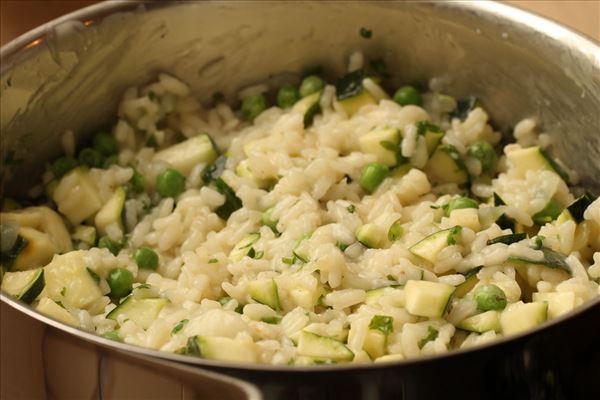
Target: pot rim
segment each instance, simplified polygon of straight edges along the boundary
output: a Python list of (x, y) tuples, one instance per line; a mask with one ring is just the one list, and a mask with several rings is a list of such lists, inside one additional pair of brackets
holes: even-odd
[[(366, 364), (347, 364), (304, 366), (272, 365), (217, 361), (156, 350), (114, 341), (63, 323), (38, 312), (29, 306), (0, 291), (0, 301), (39, 321), (89, 342), (121, 351), (210, 368), (263, 372), (294, 373), (336, 372), (384, 369), (390, 367), (408, 367), (441, 360), (447, 360), (476, 352), (507, 345), (534, 336), (540, 332), (563, 323), (593, 308), (600, 310), (600, 297), (579, 306), (576, 310), (521, 333), (469, 348), (450, 351), (446, 353), (415, 358)], [(508, 21), (529, 28), (564, 47), (589, 59), (592, 65), (600, 69), (600, 42), (555, 21), (534, 14), (516, 7), (494, 1), (469, 1), (462, 0), (453, 2), (435, 1), (427, 1), (432, 5), (460, 10), (481, 15), (494, 16), (499, 20)], [(131, 11), (137, 8), (149, 10), (164, 7), (175, 7), (190, 2), (182, 1), (172, 1), (126, 0), (125, 1), (103, 2), (80, 9), (50, 21), (19, 36), (0, 48), (0, 74), (2, 75), (41, 49), (47, 35), (56, 26), (68, 21), (81, 20), (86, 26), (94, 24), (107, 16), (118, 12)]]

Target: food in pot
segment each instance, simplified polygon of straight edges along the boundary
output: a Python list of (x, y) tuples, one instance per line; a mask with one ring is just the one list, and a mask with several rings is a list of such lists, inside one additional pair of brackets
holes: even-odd
[(116, 125), (75, 146), (72, 132), (64, 133), (65, 154), (50, 164), (42, 179), (44, 195), (18, 203), (6, 198), (1, 216), (2, 240), (3, 290), (53, 318), (113, 340), (210, 359), (270, 364), (366, 363), (419, 357), (474, 346), (530, 329), (565, 314), (599, 295), (600, 261), (600, 200), (574, 186), (577, 177), (551, 155), (552, 142), (529, 117), (515, 125), (511, 143), (504, 145), (503, 137), (490, 123), (488, 114), (478, 99), (457, 100), (445, 94), (404, 85), (394, 92), (385, 90), (387, 75), (380, 60), (364, 66), (362, 54), (352, 55), (348, 73), (331, 82), (317, 69), (279, 84), (258, 85), (240, 91), (239, 109), (233, 110), (218, 93), (210, 105), (201, 105), (186, 84), (164, 73), (148, 86), (128, 89), (119, 105)]

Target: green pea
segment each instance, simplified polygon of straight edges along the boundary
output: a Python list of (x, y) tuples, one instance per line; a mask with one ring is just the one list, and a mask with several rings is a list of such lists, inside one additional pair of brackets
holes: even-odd
[(299, 92), (293, 85), (289, 84), (284, 84), (279, 90), (277, 94), (277, 103), (279, 107), (284, 108), (288, 108), (294, 105), (298, 101), (300, 97)]
[(94, 136), (93, 141), (93, 147), (104, 156), (109, 156), (117, 153), (118, 149), (117, 143), (114, 137), (108, 133), (104, 132), (100, 132)]
[(490, 172), (493, 168), (496, 162), (497, 156), (493, 146), (484, 140), (480, 140), (472, 144), (468, 147), (467, 152), (468, 156), (472, 157), (480, 161), (482, 168), (482, 172)]
[(80, 163), (87, 166), (91, 168), (101, 168), (104, 164), (104, 158), (102, 154), (98, 151), (94, 149), (90, 148), (85, 148), (80, 151), (78, 158)]
[(470, 198), (464, 197), (460, 197), (452, 200), (447, 204), (443, 207), (446, 216), (449, 216), (452, 211), (457, 209), (474, 208), (479, 208), (478, 202)]
[(371, 193), (374, 191), (389, 174), (390, 172), (388, 167), (381, 163), (375, 162), (366, 165), (363, 169), (361, 174), (360, 181), (360, 185), (366, 192)]
[(323, 79), (315, 75), (311, 75), (304, 78), (301, 83), (299, 90), (300, 97), (305, 97), (312, 94), (322, 90), (326, 84)]
[(134, 173), (130, 181), (131, 186), (132, 190), (136, 193), (140, 193), (144, 192), (145, 188), (145, 180), (144, 176), (140, 174), (137, 170), (134, 170)]
[(134, 259), (139, 268), (146, 269), (150, 269), (154, 270), (158, 268), (159, 260), (158, 255), (152, 249), (145, 247), (141, 247), (136, 250), (134, 254)]
[(156, 191), (163, 197), (176, 197), (180, 194), (185, 190), (185, 177), (181, 173), (176, 170), (172, 168), (168, 168), (158, 175), (156, 183)]
[(477, 287), (474, 292), (474, 298), (477, 304), (478, 309), (483, 311), (494, 310), (501, 310), (505, 308), (507, 304), (507, 300), (505, 294), (501, 288), (493, 284), (486, 284)]
[(262, 94), (259, 94), (247, 97), (243, 100), (241, 109), (243, 117), (248, 121), (252, 122), (259, 115), (268, 108), (268, 102), (266, 97)]
[(57, 159), (53, 162), (51, 168), (56, 178), (61, 178), (70, 171), (78, 166), (78, 162), (74, 157), (65, 156)]
[(111, 290), (110, 295), (114, 298), (121, 298), (126, 296), (132, 291), (132, 287), (134, 280), (134, 276), (128, 269), (124, 268), (116, 268), (111, 270), (107, 278), (107, 282)]
[(422, 99), (421, 95), (414, 87), (410, 86), (403, 86), (396, 91), (392, 99), (397, 103), (403, 106), (408, 105), (413, 105), (422, 106)]
[(98, 245), (97, 247), (101, 248), (105, 248), (109, 250), (113, 255), (117, 256), (120, 252), (121, 248), (120, 244), (114, 241), (107, 236), (102, 236), (98, 241)]

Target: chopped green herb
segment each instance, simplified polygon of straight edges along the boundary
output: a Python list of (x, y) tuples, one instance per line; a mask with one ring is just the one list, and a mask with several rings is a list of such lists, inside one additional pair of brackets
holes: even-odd
[(439, 333), (438, 330), (431, 326), (428, 326), (428, 332), (427, 336), (420, 340), (418, 344), (419, 348), (422, 349), (429, 341), (433, 341), (437, 338)]
[(347, 211), (350, 213), (354, 213), (356, 209), (355, 205), (353, 204), (352, 204), (347, 207)]
[(213, 181), (214, 181), (220, 177), (225, 169), (226, 164), (227, 160), (227, 156), (221, 154), (213, 163), (204, 168), (201, 174), (203, 183), (208, 184)]
[(173, 336), (175, 335), (182, 330), (189, 321), (188, 319), (184, 319), (180, 321), (179, 321), (174, 327), (171, 332), (171, 336)]
[(218, 259), (214, 258), (210, 259), (208, 262), (209, 264), (218, 263)]
[(380, 331), (386, 335), (389, 335), (393, 330), (393, 317), (380, 315), (375, 315), (371, 320), (369, 325), (369, 329), (375, 329)]

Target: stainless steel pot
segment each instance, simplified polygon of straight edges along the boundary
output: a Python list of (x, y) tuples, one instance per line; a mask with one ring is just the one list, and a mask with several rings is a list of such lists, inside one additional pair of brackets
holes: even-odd
[[(600, 186), (600, 48), (597, 44), (555, 23), (508, 6), (493, 2), (106, 2), (75, 12), (27, 33), (1, 49), (1, 83), (2, 193), (24, 196), (35, 183), (45, 162), (59, 154), (61, 133), (72, 128), (80, 138), (110, 120), (122, 92), (127, 86), (145, 84), (161, 71), (167, 71), (188, 82), (203, 100), (219, 89), (232, 101), (236, 89), (286, 71), (298, 71), (309, 65), (322, 64), (333, 73), (344, 69), (344, 61), (353, 50), (363, 50), (368, 57), (383, 57), (398, 82), (425, 83), (434, 76), (439, 89), (455, 96), (479, 95), (499, 129), (507, 129), (524, 116), (538, 116), (543, 128), (556, 140), (555, 152), (580, 175), (582, 185), (597, 190)], [(367, 366), (278, 367), (222, 363), (153, 351), (113, 342), (56, 322), (1, 294), (1, 301), (80, 340), (133, 357), (143, 356), (162, 368), (178, 368), (215, 380), (203, 370), (217, 371), (253, 382), (270, 399), (424, 398), (459, 395), (464, 398), (579, 398), (599, 388), (588, 380), (600, 374), (600, 354), (595, 333), (600, 319), (600, 300), (588, 303), (570, 315), (545, 324), (538, 329), (481, 347), (422, 359)], [(373, 30), (373, 37), (367, 41), (357, 33), (362, 26)], [(174, 361), (203, 368), (175, 367)], [(243, 391), (247, 396), (258, 396), (255, 391)]]

